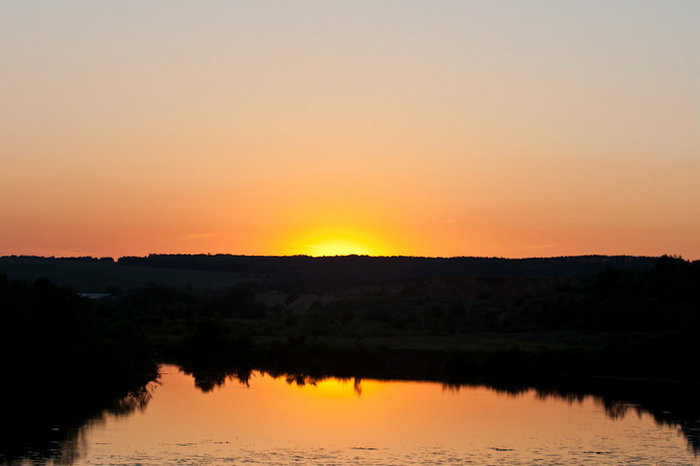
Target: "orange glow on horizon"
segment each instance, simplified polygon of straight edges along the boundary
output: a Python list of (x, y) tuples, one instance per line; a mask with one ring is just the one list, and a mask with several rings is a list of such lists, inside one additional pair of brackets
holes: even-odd
[(352, 255), (387, 256), (396, 254), (395, 249), (382, 240), (378, 236), (359, 229), (341, 228), (333, 228), (329, 229), (318, 229), (293, 235), (294, 239), (288, 242), (284, 248), (284, 254), (291, 255), (307, 255), (316, 257)]

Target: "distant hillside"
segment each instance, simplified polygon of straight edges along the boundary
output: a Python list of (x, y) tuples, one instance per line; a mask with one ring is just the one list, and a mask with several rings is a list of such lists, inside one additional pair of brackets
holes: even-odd
[(592, 277), (608, 268), (624, 269), (636, 272), (645, 272), (653, 266), (657, 258), (626, 256), (586, 256), (516, 259), (469, 257), (445, 258), (413, 257), (374, 257), (353, 255), (332, 257), (286, 256), (263, 256), (154, 254), (146, 257), (121, 257), (116, 262), (111, 258), (50, 258), (31, 256), (0, 256), (0, 272), (14, 278), (31, 281), (44, 276), (55, 283), (73, 286), (81, 291), (103, 291), (111, 287), (134, 288), (149, 282), (155, 282), (178, 286), (190, 285), (197, 288), (219, 288), (252, 281), (264, 281), (284, 286), (319, 288), (392, 283), (419, 280), (434, 277), (463, 276), (521, 276)]
[(399, 256), (395, 257), (346, 256), (328, 257), (288, 256), (239, 256), (219, 254), (215, 255), (150, 255), (146, 257), (121, 257), (117, 264), (204, 270), (213, 270), (265, 276), (288, 283), (376, 284), (443, 276), (594, 276), (609, 267), (641, 272), (649, 270), (657, 259), (652, 257), (618, 256), (586, 256), (516, 259), (473, 257), (440, 258)]
[(221, 288), (252, 280), (233, 272), (169, 268), (161, 266), (157, 267), (142, 265), (125, 266), (117, 263), (111, 258), (93, 258), (89, 257), (73, 258), (50, 258), (31, 256), (0, 256), (0, 274), (4, 273), (9, 277), (30, 282), (43, 277), (57, 284), (71, 286), (82, 292), (95, 291), (107, 291), (111, 288), (136, 288), (150, 282), (162, 283), (174, 286), (183, 286), (190, 285), (197, 288)]

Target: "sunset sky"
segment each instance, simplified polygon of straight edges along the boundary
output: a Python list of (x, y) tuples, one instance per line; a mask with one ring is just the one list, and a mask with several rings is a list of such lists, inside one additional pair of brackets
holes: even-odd
[(121, 256), (153, 253), (340, 254), (527, 257), (589, 254), (680, 255), (700, 260), (700, 4), (697, 0), (357, 1), (175, 1), (107, 1), (1, 0), (0, 5), (0, 254)]

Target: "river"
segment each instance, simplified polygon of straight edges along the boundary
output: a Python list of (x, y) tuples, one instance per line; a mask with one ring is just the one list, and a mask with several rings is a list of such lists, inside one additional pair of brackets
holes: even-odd
[(197, 388), (194, 378), (172, 365), (163, 365), (159, 381), (149, 386), (150, 396), (120, 414), (106, 414), (86, 424), (76, 435), (60, 444), (60, 453), (48, 462), (71, 464), (325, 464), (700, 464), (700, 459), (677, 424), (661, 422), (639, 406), (621, 405), (612, 410), (598, 396), (549, 396), (531, 389), (514, 394), (479, 385), (455, 387), (434, 382), (370, 380), (277, 376), (255, 371), (244, 381), (231, 376), (220, 385)]

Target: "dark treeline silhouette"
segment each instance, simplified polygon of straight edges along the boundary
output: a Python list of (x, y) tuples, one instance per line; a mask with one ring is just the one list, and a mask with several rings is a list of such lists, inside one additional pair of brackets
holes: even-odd
[[(700, 265), (665, 255), (644, 269), (630, 268), (605, 268), (594, 276), (462, 275), (440, 275), (372, 286), (344, 286), (332, 295), (305, 295), (316, 284), (303, 282), (280, 291), (270, 281), (258, 281), (212, 289), (151, 283), (128, 289), (110, 287), (110, 298), (90, 304), (107, 323), (105, 328), (121, 327), (125, 334), (143, 337), (156, 357), (183, 362), (224, 362), (228, 360), (290, 358), (311, 360), (333, 354), (336, 361), (380, 359), (375, 353), (409, 361), (425, 357), (434, 364), (448, 365), (470, 371), (514, 369), (688, 379), (699, 378), (689, 361), (700, 326), (699, 314)], [(364, 257), (324, 258), (328, 263), (372, 259)], [(272, 291), (279, 294), (277, 302), (267, 303), (261, 297)], [(40, 315), (41, 324), (51, 327), (54, 314)], [(182, 256), (186, 260), (220, 256)], [(85, 334), (104, 335), (103, 328)], [(153, 256), (169, 260), (180, 256)], [(221, 256), (226, 261), (238, 256)], [(40, 293), (35, 284), (32, 293)], [(603, 258), (593, 261), (599, 266)], [(76, 309), (87, 306), (81, 302)]]
[[(223, 360), (252, 356), (312, 358), (339, 352), (361, 359), (363, 353), (383, 352), (427, 354), (438, 362), (471, 370), (522, 368), (529, 370), (567, 372), (572, 371), (648, 377), (695, 379), (699, 376), (688, 363), (700, 325), (700, 263), (664, 256), (641, 270), (637, 259), (594, 257), (593, 263), (634, 264), (632, 268), (607, 267), (594, 276), (544, 275), (439, 275), (366, 287), (364, 280), (338, 289), (334, 294), (307, 294), (315, 284), (304, 282), (281, 291), (268, 281), (258, 281), (212, 289), (151, 283), (128, 289), (109, 287), (110, 297), (100, 302), (80, 300), (75, 293), (61, 301), (66, 309), (57, 312), (39, 303), (49, 294), (60, 289), (41, 280), (17, 295), (13, 308), (26, 310), (5, 312), (8, 331), (7, 341), (19, 344), (17, 335), (28, 334), (22, 341), (38, 343), (26, 351), (29, 359), (51, 363), (70, 359), (87, 366), (78, 355), (84, 352), (63, 343), (62, 333), (81, 331), (86, 337), (71, 339), (96, 345), (95, 360), (115, 359), (117, 365), (130, 358), (118, 357), (103, 349), (120, 340), (119, 351), (129, 348), (174, 360)], [(373, 258), (352, 256), (320, 259), (341, 269), (349, 262), (373, 260), (423, 260), (419, 258)], [(140, 259), (160, 261), (209, 259), (235, 262), (239, 256), (152, 256)], [(586, 263), (587, 258), (562, 258), (563, 263)], [(265, 302), (268, 293), (277, 293), (277, 301)], [(60, 351), (40, 350), (51, 345), (60, 346)], [(5, 280), (7, 290), (20, 288)], [(14, 373), (28, 366), (10, 366)], [(308, 260), (312, 258), (297, 257), (280, 259)], [(275, 258), (243, 258), (263, 261)], [(483, 259), (498, 264), (501, 259)], [(81, 325), (65, 324), (73, 319)], [(531, 259), (538, 264), (547, 259)]]
[(265, 276), (272, 278), (282, 283), (314, 285), (323, 284), (351, 284), (362, 285), (410, 280), (429, 277), (459, 275), (478, 275), (482, 276), (511, 275), (592, 276), (609, 267), (622, 268), (637, 272), (649, 269), (654, 264), (655, 258), (627, 256), (586, 256), (514, 259), (475, 257), (440, 258), (399, 256), (389, 257), (378, 257), (354, 255), (329, 257), (291, 256), (240, 256), (224, 254), (205, 255), (152, 254), (146, 257), (122, 257), (117, 260), (118, 265), (136, 265), (156, 267), (224, 271)]
[(257, 296), (265, 293), (266, 283), (251, 283), (215, 290), (151, 284), (134, 289), (118, 291), (103, 304), (109, 315), (129, 320), (146, 332), (159, 355), (174, 360), (253, 360), (257, 363), (282, 358), (312, 361), (325, 358), (331, 361), (376, 361), (388, 356), (419, 367), (415, 362), (426, 358), (426, 364), (448, 365), (463, 371), (509, 371), (570, 372), (695, 380), (700, 376), (690, 362), (700, 328), (700, 262), (691, 263), (678, 258), (662, 257), (647, 271), (607, 268), (594, 277), (450, 276), (409, 281), (392, 291), (380, 286), (328, 298), (311, 295), (305, 308), (303, 290), (287, 293), (279, 303), (265, 306)]
[(75, 380), (84, 380), (86, 389), (91, 385), (114, 385), (112, 373), (117, 372), (126, 385), (144, 374), (153, 374), (154, 362), (149, 353), (148, 343), (142, 330), (129, 319), (108, 314), (98, 303), (80, 297), (76, 291), (55, 285), (45, 279), (40, 279), (30, 285), (8, 279), (0, 274), (0, 345), (4, 372), (0, 377), (18, 378), (27, 381), (33, 378), (51, 378), (54, 390), (63, 390), (63, 383), (71, 383)]
[(129, 404), (123, 400), (144, 400), (143, 386), (157, 374), (153, 356), (144, 334), (133, 322), (122, 318), (108, 318), (95, 302), (80, 297), (76, 291), (54, 285), (43, 278), (30, 285), (8, 279), (0, 273), (0, 384), (3, 401), (2, 424), (0, 428), (0, 462), (14, 463), (27, 455), (42, 457), (61, 457), (69, 454), (57, 448), (56, 439), (63, 440), (76, 435), (79, 427), (89, 419), (99, 417), (104, 409), (110, 409), (116, 413), (124, 411)]
[(121, 257), (116, 261), (108, 257), (50, 258), (34, 256), (0, 256), (0, 271), (17, 278), (32, 280), (47, 276), (57, 283), (70, 285), (85, 291), (106, 291), (110, 287), (132, 288), (151, 281), (181, 286), (189, 283), (195, 287), (207, 289), (229, 286), (236, 283), (254, 281), (265, 282), (279, 289), (316, 292), (332, 291), (340, 287), (385, 284), (448, 276), (518, 276), (591, 277), (608, 268), (618, 268), (640, 273), (654, 266), (655, 258), (627, 256), (585, 256), (514, 259), (474, 257), (436, 258), (426, 257), (375, 257), (354, 255), (330, 257), (290, 256), (240, 256), (224, 254), (208, 255), (151, 255), (144, 257)]

